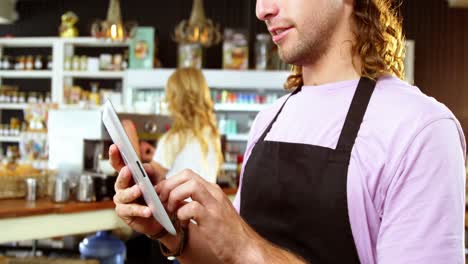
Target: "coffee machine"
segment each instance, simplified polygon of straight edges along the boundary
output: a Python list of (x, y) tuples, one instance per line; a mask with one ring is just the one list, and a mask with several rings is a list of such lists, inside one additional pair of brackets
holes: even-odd
[[(66, 177), (72, 185), (76, 185), (83, 174), (92, 175), (94, 184), (95, 194), (96, 201), (114, 196), (113, 195), (114, 185), (116, 173), (110, 165), (109, 162), (108, 150), (112, 142), (108, 133), (103, 125), (101, 117), (102, 115), (102, 110), (73, 110), (62, 109), (58, 110), (52, 110), (49, 114), (48, 124), (49, 150), (49, 166), (58, 171), (60, 177)], [(135, 125), (140, 140), (145, 140), (152, 144), (156, 145), (158, 140), (171, 126), (171, 121), (168, 116), (149, 114), (119, 113), (118, 115), (120, 120), (130, 119)]]

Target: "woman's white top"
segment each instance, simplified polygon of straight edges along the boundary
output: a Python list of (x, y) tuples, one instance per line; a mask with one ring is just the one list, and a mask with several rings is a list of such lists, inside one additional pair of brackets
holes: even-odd
[(216, 183), (216, 173), (218, 160), (213, 139), (207, 128), (204, 133), (204, 137), (208, 144), (208, 152), (206, 156), (203, 153), (199, 140), (193, 135), (187, 135), (187, 140), (185, 145), (172, 163), (168, 158), (175, 155), (173, 155), (179, 139), (179, 135), (173, 135), (168, 139), (167, 134), (163, 135), (158, 143), (153, 160), (168, 170), (166, 177), (168, 178), (185, 169), (190, 169), (198, 174), (203, 178), (209, 182)]

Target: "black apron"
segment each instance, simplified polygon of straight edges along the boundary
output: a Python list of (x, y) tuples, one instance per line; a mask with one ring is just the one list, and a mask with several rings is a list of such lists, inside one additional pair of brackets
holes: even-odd
[[(245, 167), (242, 184), (240, 214), (251, 227), (263, 237), (271, 242), (296, 254), (313, 264), (328, 263), (359, 263), (359, 260), (349, 221), (347, 197), (347, 175), (351, 152), (376, 82), (366, 78), (361, 78), (348, 111), (338, 142), (336, 149), (304, 144), (265, 141), (266, 136), (290, 97), (298, 93), (301, 87), (295, 90), (287, 99), (255, 145)], [(291, 122), (304, 122), (301, 120), (295, 120)]]

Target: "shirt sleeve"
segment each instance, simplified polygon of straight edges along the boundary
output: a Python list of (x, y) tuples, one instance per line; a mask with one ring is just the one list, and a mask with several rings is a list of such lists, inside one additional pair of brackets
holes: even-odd
[(438, 264), (447, 263), (464, 263), (465, 256), (464, 247), (465, 182), (465, 141), (461, 130), (453, 119), (439, 119), (422, 128), (407, 149), (386, 191), (382, 215), (382, 219), (377, 242), (377, 264), (404, 263), (419, 264), (426, 263)]

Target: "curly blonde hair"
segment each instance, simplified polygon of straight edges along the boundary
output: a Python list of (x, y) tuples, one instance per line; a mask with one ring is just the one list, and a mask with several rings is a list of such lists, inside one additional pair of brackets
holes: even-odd
[[(356, 37), (356, 43), (354, 43), (352, 51), (354, 55), (358, 54), (362, 62), (361, 75), (375, 80), (384, 75), (391, 74), (401, 79), (404, 79), (404, 72), (405, 40), (402, 31), (402, 24), (401, 19), (396, 10), (392, 8), (391, 0), (356, 0), (354, 10), (354, 18), (356, 25), (356, 30), (354, 33)], [(285, 84), (285, 88), (289, 90), (297, 87), (303, 85), (302, 71), (302, 67), (294, 65), (291, 70), (291, 74), (288, 78)]]
[[(214, 107), (206, 80), (200, 70), (195, 68), (179, 68), (169, 78), (166, 85), (165, 98), (168, 104), (168, 108), (173, 118), (173, 125), (167, 133), (165, 138), (168, 140), (173, 137), (177, 137), (174, 141), (176, 144), (175, 148), (170, 151), (171, 155), (166, 159), (172, 164), (177, 156), (182, 150), (187, 141), (188, 136), (194, 136), (199, 142), (203, 153), (206, 159), (210, 144), (214, 146), (218, 159), (218, 164), (216, 164), (216, 171), (218, 171), (223, 160), (222, 155), (220, 137), (217, 126), (214, 111)], [(206, 131), (208, 130), (211, 142), (207, 142)]]

